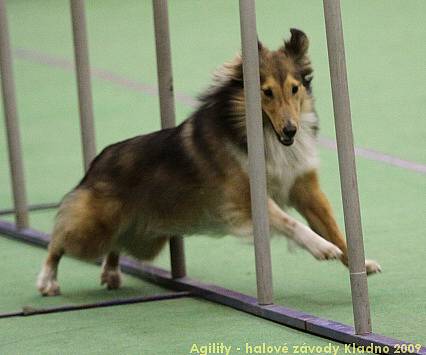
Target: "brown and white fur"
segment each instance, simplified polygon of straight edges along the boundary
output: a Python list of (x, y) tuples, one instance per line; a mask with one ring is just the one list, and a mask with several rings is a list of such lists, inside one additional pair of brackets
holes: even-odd
[[(198, 109), (179, 126), (126, 140), (107, 147), (95, 158), (84, 178), (62, 201), (53, 231), (47, 259), (38, 278), (37, 287), (43, 295), (59, 295), (57, 271), (59, 261), (63, 253), (89, 260), (105, 256), (101, 278), (101, 283), (112, 289), (120, 287), (119, 253), (124, 252), (143, 260), (153, 259), (171, 236), (202, 234), (219, 235), (230, 234), (247, 236), (252, 232), (251, 208), (248, 171), (242, 59), (238, 56), (233, 62), (224, 65), (216, 76), (214, 85), (201, 97)], [(318, 167), (317, 138), (318, 122), (311, 91), (312, 68), (307, 53), (309, 41), (303, 32), (292, 29), (290, 39), (277, 51), (270, 51), (259, 43), (260, 78), (267, 168), (268, 212), (273, 233), (285, 236), (320, 260), (339, 258), (347, 266), (347, 250), (345, 240), (336, 222), (329, 202), (319, 186), (317, 171)], [(312, 230), (296, 220), (282, 210), (293, 205), (306, 219)], [(375, 261), (367, 261), (366, 268), (368, 273), (380, 272), (380, 266)]]

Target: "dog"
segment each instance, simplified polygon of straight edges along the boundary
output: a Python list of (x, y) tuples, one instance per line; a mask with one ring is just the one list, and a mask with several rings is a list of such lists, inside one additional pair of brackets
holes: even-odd
[[(57, 275), (59, 261), (64, 253), (87, 261), (105, 256), (100, 281), (112, 290), (120, 287), (119, 253), (124, 252), (140, 260), (152, 260), (172, 236), (195, 234), (250, 236), (253, 228), (251, 214), (242, 58), (238, 55), (216, 72), (213, 85), (199, 97), (199, 106), (193, 114), (177, 127), (139, 136), (108, 146), (93, 161), (81, 182), (64, 197), (59, 208), (46, 260), (38, 277), (37, 286), (42, 295), (53, 296), (60, 293)], [(309, 40), (303, 31), (291, 28), (291, 37), (277, 50), (271, 51), (259, 42), (259, 60), (261, 101), (265, 148), (268, 199), (267, 206), (272, 233), (285, 236), (318, 259), (340, 259), (344, 266), (348, 264), (347, 248), (345, 240), (333, 215), (331, 205), (319, 186), (317, 141), (318, 123), (311, 86), (313, 69), (308, 55)], [(294, 207), (308, 222), (310, 229), (283, 211), (288, 207)], [(381, 271), (379, 264), (372, 260), (366, 260), (366, 273), (371, 274)]]

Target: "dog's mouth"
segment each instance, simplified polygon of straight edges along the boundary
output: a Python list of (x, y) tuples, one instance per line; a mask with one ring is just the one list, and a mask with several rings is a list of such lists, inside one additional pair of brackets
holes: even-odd
[(279, 142), (285, 146), (291, 146), (294, 142), (294, 138), (290, 138), (283, 135), (281, 135), (277, 134)]

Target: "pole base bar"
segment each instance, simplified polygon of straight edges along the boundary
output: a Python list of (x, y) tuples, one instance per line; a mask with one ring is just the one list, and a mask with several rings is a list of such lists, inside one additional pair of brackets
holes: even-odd
[[(383, 353), (388, 349), (387, 354), (395, 354), (395, 345), (412, 344), (408, 342), (391, 338), (378, 334), (372, 333), (365, 335), (358, 335), (354, 333), (354, 328), (348, 325), (314, 316), (309, 314), (277, 305), (270, 305), (262, 306), (258, 304), (257, 298), (211, 284), (207, 284), (187, 277), (173, 279), (169, 271), (127, 258), (122, 258), (121, 267), (123, 272), (170, 289), (180, 291), (188, 291), (192, 295), (242, 311), (295, 329), (342, 343), (365, 347), (371, 345), (379, 347)], [(0, 221), (0, 233), (12, 239), (21, 241), (41, 247), (46, 247), (49, 241), (49, 235), (29, 228), (18, 230), (13, 223)], [(423, 345), (419, 351), (411, 353), (426, 355), (426, 349)]]

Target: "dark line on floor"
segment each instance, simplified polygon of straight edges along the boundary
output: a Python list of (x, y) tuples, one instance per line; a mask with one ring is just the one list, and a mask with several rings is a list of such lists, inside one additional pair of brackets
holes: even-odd
[(97, 308), (101, 308), (124, 305), (167, 300), (175, 299), (192, 296), (191, 292), (187, 291), (179, 291), (153, 295), (118, 299), (84, 304), (66, 305), (43, 308), (37, 308), (29, 306), (24, 306), (22, 311), (3, 313), (0, 314), (0, 319), (16, 317), (26, 317), (30, 316), (73, 311), (77, 311)]

